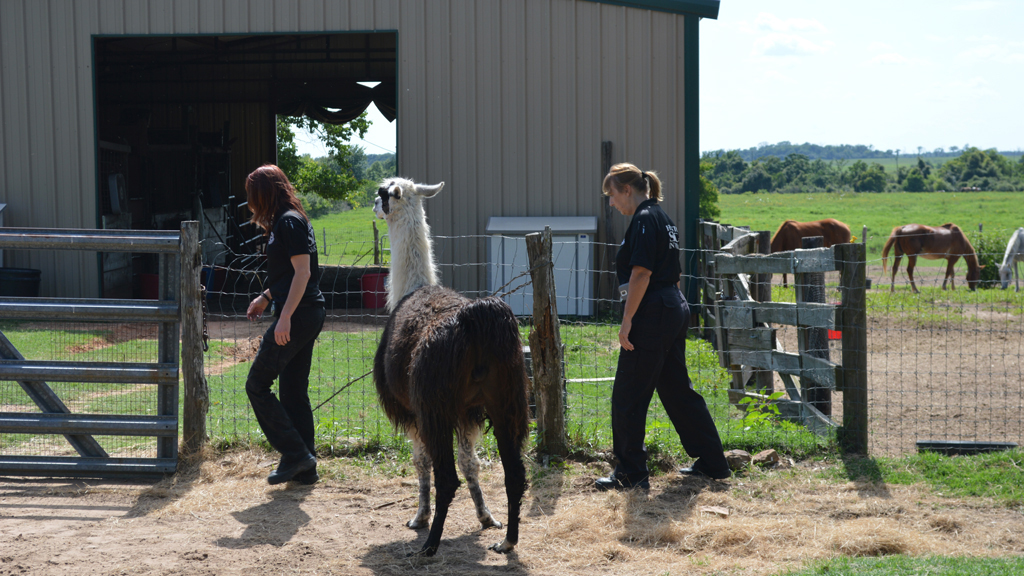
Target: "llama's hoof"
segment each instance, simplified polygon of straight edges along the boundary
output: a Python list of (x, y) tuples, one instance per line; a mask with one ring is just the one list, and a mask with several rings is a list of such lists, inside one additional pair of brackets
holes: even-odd
[(482, 529), (495, 528), (502, 528), (503, 524), (492, 516), (488, 516), (481, 519)]
[(515, 544), (509, 543), (507, 539), (506, 539), (501, 542), (491, 545), (488, 549), (502, 554), (506, 554), (510, 552), (515, 548)]
[(423, 529), (429, 527), (429, 517), (421, 519), (417, 517), (411, 520), (406, 524), (408, 528), (415, 529)]
[(437, 546), (424, 545), (422, 549), (417, 552), (414, 552), (407, 555), (407, 557), (411, 558), (416, 557), (431, 557), (435, 555), (437, 551)]

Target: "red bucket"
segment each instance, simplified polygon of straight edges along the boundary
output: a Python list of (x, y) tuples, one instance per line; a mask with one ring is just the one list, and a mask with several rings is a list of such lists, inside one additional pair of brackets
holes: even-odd
[(159, 276), (156, 274), (140, 274), (140, 297), (143, 299), (155, 300), (159, 298)]
[(361, 277), (361, 286), (363, 302), (363, 307), (369, 309), (382, 308), (386, 306), (387, 295), (385, 283), (388, 273), (369, 273)]

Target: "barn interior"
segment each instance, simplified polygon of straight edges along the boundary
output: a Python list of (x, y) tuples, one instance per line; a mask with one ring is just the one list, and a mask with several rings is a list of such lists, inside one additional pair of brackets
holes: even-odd
[[(258, 252), (261, 239), (248, 221), (244, 187), (245, 178), (256, 166), (276, 162), (276, 116), (307, 116), (322, 122), (338, 124), (352, 120), (373, 103), (390, 122), (396, 118), (396, 32), (190, 36), (103, 36), (94, 38), (94, 50), (98, 148), (97, 227), (117, 229), (177, 230), (184, 220), (199, 220), (205, 263), (227, 266), (229, 260)], [(152, 254), (102, 254), (103, 297), (154, 297), (157, 262)]]

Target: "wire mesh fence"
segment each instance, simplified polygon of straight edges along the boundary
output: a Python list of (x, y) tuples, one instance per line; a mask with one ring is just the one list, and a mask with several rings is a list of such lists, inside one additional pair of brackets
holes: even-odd
[[(877, 454), (910, 453), (921, 440), (1024, 443), (1024, 292), (1001, 290), (997, 280), (983, 280), (977, 292), (964, 289), (960, 266), (956, 290), (941, 290), (945, 266), (919, 265), (914, 274), (920, 294), (911, 291), (905, 271), (897, 272), (894, 291), (878, 257), (867, 260), (867, 368), (870, 453)], [(323, 265), (321, 285), (328, 302), (328, 320), (315, 348), (310, 387), (318, 444), (339, 449), (407, 445), (380, 411), (370, 371), (385, 319), (383, 281), (387, 272), (388, 254), (386, 237), (379, 242), (324, 243), (323, 250), (345, 264)], [(621, 318), (620, 303), (601, 286), (617, 284), (611, 272), (600, 270), (602, 255), (613, 254), (617, 247), (593, 242), (553, 243), (566, 387), (566, 421), (572, 447), (601, 451), (611, 447), (610, 400), (618, 353), (617, 333)], [(246, 306), (261, 289), (266, 274), (261, 256), (216, 253), (204, 267), (209, 348), (205, 356), (205, 371), (210, 390), (209, 433), (221, 441), (259, 441), (262, 437), (244, 391), (245, 377), (270, 318), (251, 323), (245, 317)], [(532, 286), (518, 237), (472, 236), (434, 238), (443, 280), (471, 298), (498, 293), (516, 310), (525, 344), (532, 324)], [(0, 329), (29, 358), (44, 360), (123, 362), (153, 362), (156, 352), (156, 325), (94, 322), (56, 323), (4, 321)], [(794, 424), (764, 423), (737, 408), (729, 393), (735, 376), (721, 366), (711, 342), (697, 337), (688, 340), (687, 359), (690, 377), (707, 402), (727, 448), (783, 447), (792, 453), (832, 446), (830, 438), (821, 438)], [(52, 387), (73, 412), (147, 414), (155, 408), (155, 391), (145, 385), (116, 387), (93, 383), (54, 383)], [(0, 444), (4, 454), (62, 455), (74, 452), (62, 437), (3, 434)], [(648, 444), (652, 450), (682, 451), (674, 431), (656, 396), (648, 417)], [(152, 438), (106, 437), (99, 440), (112, 456), (151, 456), (155, 444)], [(0, 412), (35, 411), (17, 382), (0, 382)], [(796, 289), (774, 275), (771, 286), (772, 302), (796, 302)], [(776, 338), (786, 352), (798, 349), (799, 328), (776, 324)], [(826, 304), (841, 302), (839, 272), (825, 273)], [(842, 391), (832, 393), (832, 420), (843, 422)], [(839, 340), (829, 340), (829, 360), (842, 365)], [(990, 249), (978, 258), (999, 263), (1005, 255)], [(785, 391), (785, 382), (775, 373), (771, 391)]]
[[(985, 450), (1024, 442), (1024, 299), (1009, 281), (1009, 290), (1002, 290), (998, 270), (1009, 251), (1002, 251), (1014, 230), (970, 234), (982, 274), (976, 291), (967, 290), (966, 274), (974, 266), (961, 260), (954, 268), (953, 282), (946, 279), (947, 261), (938, 254), (921, 254), (914, 271), (916, 293), (906, 270), (907, 256), (893, 277), (894, 258), (891, 252), (884, 268), (880, 254), (866, 260), (866, 274), (871, 286), (866, 295), (867, 321), (867, 410), (869, 417), (869, 453), (876, 455), (896, 455), (914, 451), (925, 445), (956, 443), (965, 449)], [(780, 350), (796, 350), (801, 329), (794, 326), (774, 325)], [(777, 273), (772, 279), (771, 302), (796, 302), (800, 285), (784, 287)], [(826, 303), (839, 304), (842, 298), (839, 272), (825, 273)], [(840, 329), (829, 330), (829, 360), (841, 365)], [(832, 419), (839, 425), (844, 421), (842, 388), (831, 394)], [(773, 375), (773, 390), (784, 389), (779, 374)]]
[[(321, 287), (328, 302), (328, 320), (317, 342), (310, 378), (310, 399), (315, 411), (317, 443), (340, 448), (406, 444), (380, 411), (370, 370), (386, 317), (381, 280), (387, 266), (355, 266), (322, 267)], [(591, 242), (555, 242), (552, 249), (564, 360), (567, 433), (573, 447), (602, 450), (611, 447), (610, 400), (618, 353), (617, 334), (621, 318), (618, 298), (602, 298), (598, 287), (604, 282), (617, 284), (612, 273), (595, 269), (596, 253), (618, 247)], [(209, 431), (216, 438), (257, 440), (262, 437), (243, 391), (248, 368), (271, 318), (249, 323), (245, 318), (245, 306), (260, 291), (264, 264), (256, 257), (239, 258), (229, 265), (223, 256), (209, 277), (219, 279), (207, 286), (209, 349), (206, 355), (206, 374), (211, 393)], [(443, 280), (470, 298), (498, 294), (510, 304), (519, 319), (524, 345), (532, 325), (532, 289), (523, 238), (494, 236), (434, 237), (434, 248)], [(695, 339), (687, 345), (690, 377), (728, 433), (742, 434), (736, 410), (728, 405), (728, 374), (720, 368), (710, 343)], [(648, 444), (680, 451), (679, 441), (656, 397), (648, 421)], [(327, 253), (373, 254), (372, 242), (325, 245)], [(388, 263), (385, 239), (381, 261)], [(471, 254), (472, 261), (452, 256)]]
[(872, 436), (871, 448), (874, 453), (893, 454), (914, 450), (918, 441), (953, 441), (985, 444), (1010, 442), (1024, 445), (1024, 293), (1001, 289), (996, 273), (1004, 255), (1003, 248), (1013, 231), (991, 231), (985, 233), (1003, 241), (983, 243), (973, 239), (979, 260), (986, 266), (977, 290), (968, 290), (964, 278), (968, 269), (963, 263), (954, 267), (956, 289), (942, 289), (947, 261), (938, 259), (933, 266), (919, 259), (913, 276), (920, 293), (913, 292), (905, 266), (901, 266), (893, 280), (891, 257), (884, 268), (880, 259), (868, 261), (868, 273), (874, 284), (868, 298), (869, 377)]
[[(2, 321), (0, 331), (25, 358), (32, 360), (49, 360), (61, 362), (158, 363), (157, 323), (69, 322), (62, 321), (34, 322)], [(151, 384), (127, 384), (92, 382), (49, 382), (48, 386), (73, 414), (114, 414), (134, 416), (151, 416), (157, 413), (158, 388)], [(8, 433), (0, 435), (0, 450), (3, 455), (50, 456), (78, 456), (77, 452), (61, 434), (28, 434)], [(157, 443), (154, 437), (112, 436), (98, 436), (94, 438), (108, 454), (119, 457), (138, 458), (155, 457)], [(39, 411), (31, 396), (16, 382), (0, 382), (0, 412), (19, 413), (34, 413)]]

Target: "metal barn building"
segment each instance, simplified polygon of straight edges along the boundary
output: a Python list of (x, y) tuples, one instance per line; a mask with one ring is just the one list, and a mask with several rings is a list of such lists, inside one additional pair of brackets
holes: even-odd
[[(421, 182), (447, 182), (442, 194), (426, 204), (432, 229), (439, 236), (483, 235), (491, 217), (597, 217), (599, 241), (617, 242), (628, 221), (609, 209), (599, 189), (607, 162), (629, 161), (659, 172), (666, 185), (666, 209), (681, 228), (687, 246), (694, 247), (697, 210), (697, 23), (701, 17), (717, 17), (719, 0), (3, 0), (0, 9), (0, 191), (4, 227), (176, 229), (181, 220), (201, 220), (205, 237), (230, 233), (223, 217), (229, 201), (244, 201), (244, 176), (260, 164), (275, 161), (275, 114), (304, 115), (339, 122), (359, 114), (372, 102), (397, 123), (398, 173)], [(116, 296), (148, 263), (78, 252), (7, 251), (3, 266), (42, 269), (42, 296)], [(486, 262), (485, 242), (438, 255), (448, 262)], [(478, 289), (485, 279), (456, 267), (443, 281), (459, 289)], [(372, 89), (357, 83), (380, 82)]]

